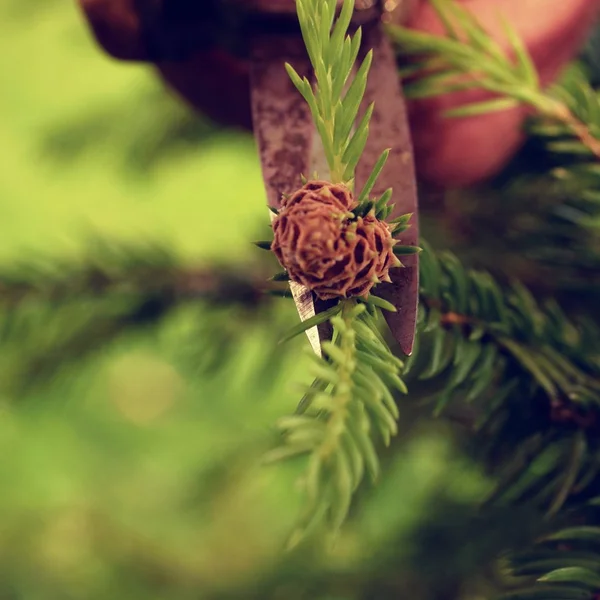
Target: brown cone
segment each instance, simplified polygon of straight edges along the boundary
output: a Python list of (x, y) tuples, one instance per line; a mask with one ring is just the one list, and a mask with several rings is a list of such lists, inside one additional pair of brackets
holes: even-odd
[(374, 285), (380, 281), (389, 281), (389, 269), (400, 264), (393, 252), (394, 241), (387, 224), (371, 215), (355, 218), (349, 211), (357, 206), (351, 192), (345, 186), (314, 180), (283, 201), (283, 207), (273, 222), (274, 238), (272, 249), (292, 280), (307, 287), (323, 300), (353, 296), (366, 296)]

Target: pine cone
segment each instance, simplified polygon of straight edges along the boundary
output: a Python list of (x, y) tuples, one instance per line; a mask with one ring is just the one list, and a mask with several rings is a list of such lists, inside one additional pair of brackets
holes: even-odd
[(344, 212), (350, 211), (357, 206), (352, 193), (346, 186), (339, 184), (333, 184), (326, 181), (315, 180), (308, 182), (298, 191), (283, 200), (282, 207), (288, 208), (308, 198), (310, 198), (321, 203), (333, 206)]
[(307, 287), (323, 300), (353, 296), (366, 296), (374, 285), (381, 281), (390, 281), (389, 269), (401, 265), (393, 252), (394, 241), (387, 223), (379, 220), (371, 213), (365, 217), (354, 217), (351, 211), (357, 204), (351, 192), (345, 186), (319, 181), (312, 181), (283, 201), (283, 207), (273, 222), (274, 240), (271, 247), (281, 264), (288, 272), (290, 279)]

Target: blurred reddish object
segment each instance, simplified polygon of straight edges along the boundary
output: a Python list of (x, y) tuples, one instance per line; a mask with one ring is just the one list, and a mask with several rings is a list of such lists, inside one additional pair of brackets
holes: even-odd
[[(417, 168), (421, 179), (437, 186), (452, 187), (469, 185), (493, 176), (510, 160), (522, 142), (521, 126), (527, 111), (521, 108), (469, 118), (447, 119), (441, 115), (448, 108), (488, 98), (487, 92), (469, 91), (410, 103), (409, 107)], [(600, 0), (457, 0), (466, 8), (474, 13), (487, 30), (506, 46), (500, 15), (514, 26), (530, 51), (544, 83), (554, 80), (564, 65), (574, 56), (592, 27), (600, 9)], [(159, 61), (156, 66), (163, 80), (194, 108), (227, 125), (250, 128), (249, 85), (247, 64), (221, 50), (213, 49), (195, 53), (184, 61)], [(80, 0), (98, 42), (114, 57), (124, 60), (150, 60), (144, 45), (135, 0)], [(440, 34), (444, 31), (428, 0), (412, 0), (407, 16), (405, 4), (400, 17), (412, 28)]]
[[(431, 99), (410, 102), (409, 106), (415, 155), (420, 177), (426, 181), (442, 187), (466, 186), (493, 176), (505, 166), (523, 142), (521, 131), (528, 108), (518, 108), (474, 117), (449, 119), (442, 116), (445, 111), (454, 107), (491, 98), (487, 92), (476, 90), (451, 94)], [(570, 0), (566, 2), (555, 0), (460, 0), (460, 4), (475, 14), (487, 31), (508, 48), (500, 15), (514, 27), (525, 42), (544, 84), (552, 82), (559, 74), (562, 67), (574, 57), (589, 33), (600, 10), (600, 0)], [(441, 34), (444, 30), (427, 0), (420, 3), (407, 22), (410, 28)]]

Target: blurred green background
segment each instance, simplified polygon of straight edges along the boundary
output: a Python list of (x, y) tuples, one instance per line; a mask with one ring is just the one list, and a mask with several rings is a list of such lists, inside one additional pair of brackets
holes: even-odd
[[(245, 134), (219, 133), (204, 122), (193, 123), (194, 117), (178, 101), (165, 93), (149, 67), (118, 63), (105, 56), (95, 44), (74, 2), (4, 0), (0, 6), (1, 89), (0, 122), (2, 169), (1, 186), (2, 198), (0, 255), (4, 260), (33, 248), (56, 253), (76, 249), (91, 227), (98, 232), (130, 237), (143, 235), (167, 241), (191, 257), (242, 253), (249, 239), (248, 225), (264, 219), (263, 193), (257, 159), (252, 139)], [(228, 226), (216, 227), (216, 219)]]
[[(294, 308), (279, 300), (260, 315), (193, 305), (175, 312), (159, 329), (125, 335), (38, 384), (36, 367), (41, 361), (61, 358), (54, 340), (71, 327), (105, 313), (99, 302), (91, 301), (60, 308), (32, 306), (20, 331), (14, 315), (0, 321), (5, 330), (0, 371), (0, 599), (269, 598), (449, 598), (467, 570), (471, 582), (498, 548), (492, 532), (482, 547), (463, 547), (463, 536), (473, 524), (469, 510), (489, 488), (484, 477), (457, 452), (453, 431), (439, 424), (422, 423), (385, 457), (386, 482), (374, 491), (364, 490), (348, 528), (328, 556), (308, 546), (290, 554), (283, 551), (302, 503), (294, 483), (304, 464), (262, 467), (260, 456), (273, 440), (272, 425), (279, 416), (292, 412), (298, 399), (295, 382), (305, 380), (304, 339), (280, 348), (276, 336), (294, 320)], [(91, 238), (161, 244), (173, 250), (183, 264), (205, 264), (214, 260), (252, 262), (259, 251), (249, 246), (268, 219), (255, 144), (249, 135), (216, 129), (168, 94), (147, 67), (116, 63), (98, 51), (75, 4), (46, 0), (3, 0), (0, 6), (0, 261), (4, 268), (41, 257), (49, 262), (82, 257)], [(508, 528), (501, 518), (495, 528)]]

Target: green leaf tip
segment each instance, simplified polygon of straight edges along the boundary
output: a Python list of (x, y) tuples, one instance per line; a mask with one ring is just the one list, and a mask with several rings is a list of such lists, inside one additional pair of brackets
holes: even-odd
[(370, 294), (365, 298), (364, 302), (371, 304), (377, 307), (390, 312), (397, 312), (396, 307), (388, 301), (372, 294)]
[(422, 252), (422, 248), (415, 246), (396, 245), (393, 249), (395, 255), (402, 256), (418, 254)]
[(313, 327), (319, 325), (328, 321), (342, 310), (342, 304), (339, 303), (327, 310), (317, 314), (301, 322), (288, 331), (281, 339), (279, 343), (284, 343)]
[(266, 250), (271, 250), (272, 242), (273, 241), (269, 241), (265, 240), (266, 241), (258, 241), (252, 242), (255, 246), (261, 249)]
[[(336, 0), (324, 0), (319, 3), (308, 0), (298, 0), (296, 4), (298, 17), (303, 38), (315, 76), (315, 85), (311, 84), (306, 77), (301, 77), (290, 63), (284, 64), (288, 75), (309, 106), (315, 126), (320, 137), (329, 168), (331, 180), (335, 183), (346, 182), (353, 178), (355, 168), (362, 153), (368, 132), (368, 125), (372, 112), (372, 107), (357, 126), (357, 116), (365, 93), (367, 80), (373, 57), (372, 49), (368, 52), (356, 70), (355, 68), (362, 40), (362, 31), (359, 27), (352, 35), (349, 30), (355, 4), (353, 0), (344, 0), (337, 21), (335, 17), (337, 5)], [(352, 132), (356, 124), (356, 131)]]
[(289, 275), (286, 270), (282, 272), (278, 273), (271, 277), (271, 281), (278, 282), (282, 282), (289, 281)]

